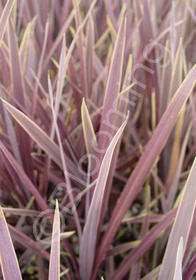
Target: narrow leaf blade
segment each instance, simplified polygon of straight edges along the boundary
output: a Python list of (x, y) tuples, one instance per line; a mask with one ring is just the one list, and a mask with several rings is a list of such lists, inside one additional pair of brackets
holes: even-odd
[(12, 242), (8, 228), (8, 227), (2, 210), (0, 206), (0, 258), (1, 268), (3, 273), (4, 279), (9, 280), (22, 280), (18, 263), (17, 259)]
[[(111, 63), (107, 81), (104, 100), (102, 117), (100, 129), (101, 135), (98, 140), (98, 150), (101, 154), (100, 157), (102, 160), (103, 156), (103, 151), (107, 150), (108, 144), (108, 136), (104, 136), (109, 134), (114, 135), (114, 129), (112, 128), (112, 124), (108, 123), (109, 122), (108, 117), (108, 112), (117, 109), (117, 105), (119, 96), (118, 96), (120, 89), (121, 82), (122, 76), (122, 70), (124, 53), (126, 33), (126, 20), (125, 16), (123, 16), (119, 29), (112, 58), (111, 59)], [(112, 103), (111, 101), (111, 97), (113, 101)]]
[(128, 114), (126, 119), (117, 132), (114, 137), (107, 150), (102, 162), (98, 176), (96, 185), (92, 200), (85, 225), (83, 234), (80, 247), (80, 275), (83, 280), (90, 280), (95, 254), (95, 248), (96, 240), (98, 233), (98, 229), (103, 201), (103, 197), (106, 185), (107, 179), (112, 158), (114, 150), (119, 139), (120, 138), (125, 127), (128, 119)]
[(181, 236), (179, 243), (177, 251), (176, 262), (175, 270), (174, 275), (174, 276), (173, 280), (182, 280), (182, 267), (183, 251), (183, 239)]
[(196, 159), (195, 159), (185, 186), (183, 196), (179, 206), (175, 221), (169, 239), (164, 257), (160, 273), (159, 280), (168, 279), (173, 279), (174, 275), (174, 271), (175, 267), (172, 262), (176, 258), (177, 250), (181, 237), (183, 238), (184, 248), (183, 252), (185, 250), (189, 234), (196, 205), (196, 190), (195, 186), (196, 176)]
[(58, 202), (56, 202), (56, 206), (53, 224), (52, 240), (51, 249), (50, 261), (49, 274), (49, 280), (54, 280), (52, 279), (59, 280), (60, 280), (60, 216), (59, 211)]
[(89, 153), (87, 154), (93, 154), (93, 147), (94, 145), (97, 146), (96, 136), (94, 131), (93, 127), (88, 110), (84, 98), (83, 100), (81, 110), (81, 114), (83, 130), (85, 142), (87, 152)]
[(1, 44), (7, 23), (15, 1), (14, 0), (11, 0), (7, 1), (6, 5), (1, 15), (0, 22), (0, 44)]

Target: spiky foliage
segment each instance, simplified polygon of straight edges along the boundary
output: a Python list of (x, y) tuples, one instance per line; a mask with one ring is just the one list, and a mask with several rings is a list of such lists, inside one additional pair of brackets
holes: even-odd
[(0, 5), (1, 14), (0, 21), (0, 151), (1, 157), (0, 170), (0, 263), (4, 279), (76, 279), (80, 280), (113, 279), (193, 279), (196, 268), (196, 254), (195, 245), (196, 164), (194, 160), (196, 152), (196, 97), (195, 92), (196, 70), (195, 61), (196, 45), (195, 39), (196, 1), (136, 0), (107, 0), (27, 1), (1, 0)]

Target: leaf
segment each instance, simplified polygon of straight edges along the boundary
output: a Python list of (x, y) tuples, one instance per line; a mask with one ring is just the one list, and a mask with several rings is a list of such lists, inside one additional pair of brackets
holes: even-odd
[(120, 265), (114, 273), (111, 278), (113, 280), (118, 280), (119, 278), (122, 279), (122, 278), (130, 269), (130, 267), (142, 257), (152, 245), (161, 233), (164, 230), (169, 226), (175, 217), (177, 210), (176, 208), (165, 215), (163, 217), (158, 224), (153, 227), (140, 242), (138, 246), (133, 249), (123, 260)]
[(167, 203), (169, 207), (170, 210), (171, 208), (174, 203), (174, 199), (175, 201), (176, 194), (178, 190), (178, 186), (180, 178), (180, 174), (182, 171), (183, 164), (186, 152), (187, 144), (190, 138), (190, 136), (192, 125), (190, 124), (185, 134), (184, 133), (184, 138), (182, 144), (179, 157), (178, 164), (175, 176), (173, 179), (173, 181), (170, 190), (168, 194), (167, 201)]
[(196, 190), (195, 186), (196, 178), (196, 159), (195, 159), (185, 186), (183, 192), (183, 196), (180, 203), (172, 230), (169, 239), (160, 272), (159, 280), (168, 279), (173, 279), (175, 267), (173, 261), (176, 257), (178, 247), (181, 237), (183, 238), (183, 255), (185, 250), (189, 234), (196, 205)]
[(65, 160), (64, 156), (63, 147), (59, 130), (55, 116), (55, 112), (53, 106), (53, 97), (51, 81), (48, 75), (48, 80), (49, 94), (52, 112), (53, 118), (54, 123), (57, 137), (60, 150), (61, 157), (63, 168), (64, 176), (66, 183), (66, 187), (70, 202), (71, 202), (73, 214), (75, 221), (77, 229), (78, 235), (79, 240), (80, 240), (82, 232), (81, 233), (81, 228), (79, 219), (72, 192), (72, 188), (69, 174), (66, 161)]
[[(21, 63), (18, 48), (17, 40), (11, 20), (9, 23), (9, 28), (8, 37), (9, 45), (10, 53), (9, 51), (10, 57), (10, 67), (11, 77), (12, 93), (15, 99), (20, 102), (21, 106), (25, 109), (26, 104), (25, 95), (24, 77), (21, 68)], [(34, 180), (34, 175), (32, 171), (33, 167), (32, 166), (32, 162), (30, 156), (30, 143), (29, 138), (23, 130), (17, 125), (16, 124), (16, 129), (17, 141), (19, 146), (20, 154), (24, 168), (29, 177), (33, 180)]]
[[(60, 105), (61, 98), (63, 86), (64, 84), (64, 78), (65, 76), (67, 63), (64, 62), (66, 62), (65, 57), (66, 50), (65, 41), (65, 36), (64, 34), (63, 38), (61, 50), (60, 60), (59, 67), (58, 77), (57, 86), (55, 102), (55, 110), (54, 108), (55, 114), (55, 119), (56, 121), (58, 117), (58, 113)], [(50, 135), (52, 140), (53, 140), (55, 132), (55, 124), (53, 119), (53, 121), (51, 131), (51, 135)]]
[[(87, 77), (87, 70), (85, 66), (85, 60), (83, 42), (83, 36), (82, 29), (81, 29), (78, 36), (78, 47), (77, 45), (78, 51), (80, 62), (80, 72), (82, 84), (82, 93), (83, 97), (87, 97), (88, 96)], [(78, 30), (81, 25), (81, 21), (80, 12), (78, 1), (74, 0), (73, 1), (73, 6), (75, 11), (75, 15), (76, 27)]]
[[(33, 240), (25, 234), (17, 229), (15, 227), (8, 224), (8, 227), (10, 231), (12, 238), (24, 247), (28, 248), (27, 252), (29, 249), (31, 253), (32, 256), (32, 252), (43, 257), (47, 260), (49, 261), (50, 256), (48, 252), (45, 250), (44, 250), (42, 246)], [(23, 255), (20, 259), (21, 260), (23, 259)], [(25, 252), (24, 255), (26, 254)]]
[(3, 276), (5, 280), (18, 280), (22, 279), (17, 259), (15, 252), (10, 235), (6, 221), (2, 210), (0, 205), (0, 262), (3, 275)]
[(106, 185), (107, 178), (109, 171), (112, 158), (114, 150), (118, 141), (121, 136), (126, 124), (128, 120), (128, 114), (126, 119), (117, 132), (111, 142), (107, 150), (102, 162), (98, 176), (96, 186), (88, 213), (87, 219), (85, 224), (81, 242), (80, 249), (80, 271), (81, 279), (86, 280), (91, 279), (91, 274), (93, 266), (95, 254), (95, 246), (97, 241), (98, 229), (103, 201), (103, 198)]
[[(7, 102), (6, 101), (2, 99), (3, 102), (9, 112), (17, 121), (30, 136), (52, 159), (56, 162), (56, 164), (62, 168), (61, 156), (59, 148), (56, 143), (54, 143), (46, 133), (34, 122), (23, 113)], [(70, 177), (78, 182), (79, 182), (84, 185), (87, 183), (81, 179), (82, 176), (77, 169), (71, 160), (67, 157), (66, 156), (67, 165), (68, 163), (69, 175)]]
[(134, 170), (128, 180), (125, 187), (118, 200), (115, 207), (111, 218), (106, 231), (101, 242), (96, 258), (94, 273), (96, 272), (104, 257), (108, 248), (110, 245), (114, 236), (116, 233), (123, 218), (134, 200), (141, 190), (144, 183), (157, 157), (161, 152), (163, 148), (166, 143), (172, 129), (177, 119), (179, 113), (182, 107), (190, 95), (193, 88), (195, 84), (196, 76), (196, 64), (190, 71), (181, 85), (173, 97), (168, 107), (155, 130), (144, 151)]
[(90, 117), (86, 104), (84, 98), (83, 99), (81, 110), (81, 114), (83, 130), (85, 142), (86, 148), (88, 154), (93, 154), (93, 148), (97, 146), (97, 142), (96, 137), (92, 123)]
[(173, 64), (169, 63), (171, 58), (171, 53), (169, 49), (169, 41), (166, 41), (164, 50), (163, 65), (164, 65), (161, 76), (160, 91), (160, 118), (164, 112), (165, 111), (170, 100), (169, 99), (170, 86), (170, 82), (172, 74), (172, 65)]
[[(22, 167), (22, 162), (20, 154), (18, 147), (18, 145), (16, 145), (17, 141), (16, 135), (15, 133), (14, 126), (11, 120), (11, 118), (5, 107), (3, 105), (3, 110), (5, 118), (4, 119), (5, 125), (6, 123), (7, 132), (12, 149), (12, 151), (14, 155), (17, 160), (17, 161)], [(2, 98), (2, 95), (0, 91), (0, 95)]]
[(7, 23), (11, 12), (15, 1), (13, 0), (8, 0), (5, 6), (1, 15), (0, 22), (0, 46), (2, 41), (4, 35)]
[(0, 140), (0, 149), (3, 153), (4, 155), (10, 163), (15, 170), (17, 174), (21, 179), (29, 191), (35, 198), (38, 204), (42, 210), (44, 210), (49, 209), (45, 201), (40, 194), (31, 181), (24, 171), (11, 154), (6, 148)]
[(87, 85), (89, 99), (92, 95), (93, 75), (93, 61), (94, 43), (94, 39), (95, 35), (94, 28), (94, 24), (92, 16), (90, 15), (88, 22), (87, 29), (87, 43), (85, 55), (86, 59), (86, 65), (87, 81)]
[(58, 201), (56, 201), (56, 206), (53, 224), (52, 240), (51, 249), (50, 259), (49, 274), (49, 280), (60, 280), (60, 216), (59, 212)]
[(12, 24), (10, 20), (9, 25), (9, 41), (10, 57), (11, 80), (12, 79), (13, 94), (17, 101), (18, 100), (23, 107), (25, 107), (25, 97), (24, 78), (21, 69), (21, 65), (18, 47), (16, 35), (14, 31), (13, 25)]
[[(108, 119), (112, 120), (110, 124), (111, 128), (113, 126), (115, 130), (121, 125), (126, 114), (127, 108), (129, 104), (129, 109), (133, 105), (129, 99), (129, 91), (128, 91), (130, 86), (129, 84), (131, 79), (132, 67), (132, 56), (130, 56), (127, 63), (127, 68), (125, 74), (124, 73), (123, 89), (119, 94), (119, 103), (117, 109), (111, 108), (108, 112)], [(114, 151), (114, 152), (111, 165), (109, 174), (108, 175), (107, 183), (107, 187), (105, 191), (104, 201), (103, 203), (101, 220), (100, 224), (102, 224), (107, 207), (111, 190), (113, 179), (116, 169), (116, 163), (117, 163), (120, 146), (120, 142), (118, 142)], [(131, 123), (129, 123), (129, 129), (132, 130)]]
[(160, 266), (159, 266), (155, 268), (143, 278), (141, 279), (144, 280), (153, 280), (157, 279), (160, 269)]
[(13, 215), (26, 216), (38, 216), (40, 213), (40, 211), (34, 210), (22, 209), (16, 208), (2, 207), (3, 212), (8, 213)]
[[(166, 186), (165, 186), (167, 194), (168, 192), (172, 182), (172, 178), (175, 176), (177, 165), (179, 155), (181, 134), (184, 116), (183, 109), (182, 110), (179, 119), (176, 126), (175, 136), (174, 137), (174, 131), (168, 140), (167, 144), (164, 149), (163, 154), (163, 173), (166, 177), (166, 171), (167, 173)], [(183, 55), (182, 44), (182, 40), (180, 40), (178, 49), (177, 50), (174, 63), (172, 66), (172, 69), (170, 85), (169, 94), (167, 102), (168, 102), (168, 104), (171, 99), (171, 98), (178, 88), (182, 82), (182, 76), (183, 72), (182, 61)], [(172, 148), (172, 138), (175, 137), (175, 140)], [(169, 79), (168, 82), (169, 84)]]
[(99, 131), (100, 135), (98, 139), (98, 147), (97, 152), (101, 153), (100, 158), (100, 164), (106, 150), (108, 146), (108, 135), (114, 135), (114, 128), (113, 130), (112, 125), (108, 120), (108, 112), (117, 109), (117, 105), (119, 96), (118, 96), (120, 89), (122, 74), (122, 70), (124, 53), (126, 34), (126, 22), (125, 15), (123, 15), (121, 23), (119, 28), (117, 37), (111, 61), (105, 93), (103, 108), (101, 124)]
[(183, 251), (183, 239), (181, 236), (177, 250), (176, 261), (175, 270), (173, 280), (182, 280), (182, 267)]
[[(87, 75), (86, 70), (87, 70), (85, 66), (85, 61), (83, 45), (83, 37), (82, 30), (84, 26), (84, 25), (91, 14), (94, 7), (97, 1), (98, 0), (93, 0), (83, 21), (81, 21), (80, 15), (79, 6), (76, 0), (73, 0), (73, 4), (75, 15), (76, 24), (77, 28), (77, 31), (75, 36), (74, 38), (75, 40), (78, 35), (78, 50), (80, 61), (81, 69), (80, 74), (81, 72), (82, 88), (82, 94), (87, 97), (87, 89), (88, 91), (87, 84)], [(75, 42), (74, 43), (75, 45)]]
[[(35, 112), (37, 108), (38, 96), (38, 80), (40, 80), (41, 76), (42, 68), (43, 64), (44, 56), (46, 52), (47, 43), (49, 30), (49, 21), (47, 21), (45, 25), (45, 30), (44, 35), (43, 46), (41, 52), (41, 54), (39, 58), (39, 62), (37, 72), (37, 79), (34, 88), (32, 99), (31, 116), (34, 116)], [(32, 39), (33, 36), (29, 39), (29, 43), (28, 47), (34, 44), (32, 43), (34, 42), (30, 42), (30, 39), (33, 40)], [(30, 49), (28, 52), (31, 55)], [(32, 63), (31, 65), (33, 66)], [(30, 66), (29, 67), (30, 69)]]

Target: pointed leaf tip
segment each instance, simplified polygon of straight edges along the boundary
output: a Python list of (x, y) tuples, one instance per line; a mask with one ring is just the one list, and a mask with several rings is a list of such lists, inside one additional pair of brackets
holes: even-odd
[(1, 207), (0, 205), (0, 262), (3, 275), (4, 279), (9, 280), (22, 280), (20, 271), (17, 258), (15, 252), (10, 235), (6, 221)]

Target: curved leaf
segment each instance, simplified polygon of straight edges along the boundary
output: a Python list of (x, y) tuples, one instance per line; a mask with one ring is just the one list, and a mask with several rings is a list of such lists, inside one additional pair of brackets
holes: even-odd
[(80, 248), (80, 271), (81, 279), (86, 280), (90, 280), (95, 254), (95, 247), (97, 239), (98, 231), (98, 227), (100, 219), (103, 201), (103, 198), (110, 166), (114, 150), (119, 139), (120, 138), (128, 120), (128, 114), (126, 119), (119, 129), (115, 135), (108, 148), (102, 162), (98, 176), (93, 196), (86, 221), (82, 238)]

